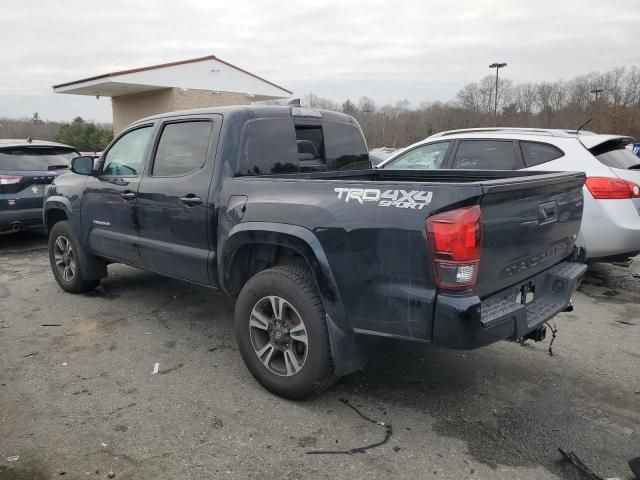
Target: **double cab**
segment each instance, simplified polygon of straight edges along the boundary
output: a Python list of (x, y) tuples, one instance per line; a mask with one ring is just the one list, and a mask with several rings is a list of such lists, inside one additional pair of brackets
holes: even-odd
[(97, 161), (90, 157), (74, 158), (70, 174), (59, 176), (47, 190), (44, 219), (49, 235), (49, 257), (54, 277), (65, 291), (76, 293), (93, 288), (107, 275), (107, 264), (118, 262), (219, 290), (236, 298), (235, 329), (241, 355), (255, 378), (270, 391), (287, 398), (301, 398), (320, 393), (336, 379), (366, 365), (365, 337), (378, 336), (429, 343), (457, 349), (473, 349), (504, 339), (541, 338), (545, 321), (567, 308), (586, 267), (578, 261), (574, 246), (582, 219), (584, 174), (517, 171), (371, 170), (366, 142), (358, 123), (346, 114), (288, 106), (241, 106), (168, 113), (139, 120), (116, 137)]

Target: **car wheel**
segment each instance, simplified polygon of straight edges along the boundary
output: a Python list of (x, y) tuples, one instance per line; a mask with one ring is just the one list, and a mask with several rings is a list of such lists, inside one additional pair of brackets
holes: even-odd
[(291, 399), (300, 399), (318, 394), (330, 386), (335, 378), (325, 316), (325, 311), (314, 281), (309, 271), (298, 266), (278, 266), (258, 273), (245, 284), (237, 300), (235, 312), (235, 333), (243, 360), (254, 377), (268, 390), (280, 396)]
[(80, 257), (78, 247), (69, 225), (67, 221), (60, 221), (54, 225), (50, 231), (48, 245), (50, 263), (55, 279), (62, 289), (71, 293), (80, 293), (93, 289), (99, 284), (99, 280), (84, 281), (80, 265)]

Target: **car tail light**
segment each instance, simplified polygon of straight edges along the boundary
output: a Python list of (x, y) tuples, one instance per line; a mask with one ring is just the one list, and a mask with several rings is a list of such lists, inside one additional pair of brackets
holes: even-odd
[(0, 185), (8, 185), (17, 184), (21, 181), (22, 177), (23, 176), (5, 175), (0, 175)]
[(472, 288), (476, 285), (478, 275), (481, 253), (482, 234), (481, 211), (478, 205), (449, 211), (434, 215), (426, 219), (426, 232), (432, 260), (437, 287), (446, 289), (457, 290)]
[(633, 182), (622, 179), (606, 177), (587, 177), (585, 184), (592, 196), (596, 199), (623, 199), (640, 198), (640, 186)]

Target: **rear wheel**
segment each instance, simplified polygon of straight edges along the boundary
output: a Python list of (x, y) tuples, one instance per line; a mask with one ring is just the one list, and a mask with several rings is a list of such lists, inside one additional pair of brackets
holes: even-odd
[(80, 265), (81, 257), (70, 227), (67, 221), (60, 221), (53, 226), (50, 232), (48, 246), (50, 263), (55, 279), (63, 290), (72, 293), (78, 293), (90, 290), (94, 288), (99, 284), (99, 280), (84, 281)]
[(247, 282), (237, 300), (235, 314), (235, 331), (241, 354), (247, 366), (256, 379), (266, 388), (277, 395), (292, 399), (299, 399), (318, 394), (328, 387), (334, 379), (332, 361), (324, 309), (311, 274), (307, 269), (296, 266), (279, 266), (258, 273)]

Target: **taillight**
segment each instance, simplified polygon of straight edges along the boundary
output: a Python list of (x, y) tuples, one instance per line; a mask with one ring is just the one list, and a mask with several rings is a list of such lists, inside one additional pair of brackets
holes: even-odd
[(633, 182), (622, 179), (605, 177), (588, 177), (585, 182), (585, 184), (592, 196), (596, 199), (623, 199), (640, 198), (640, 186)]
[(449, 211), (434, 215), (426, 219), (426, 232), (432, 260), (437, 287), (446, 289), (457, 290), (472, 288), (476, 285), (478, 275), (481, 253), (482, 234), (481, 211), (478, 205)]
[(0, 175), (0, 185), (8, 185), (17, 184), (21, 181), (22, 177), (23, 176), (5, 175)]

